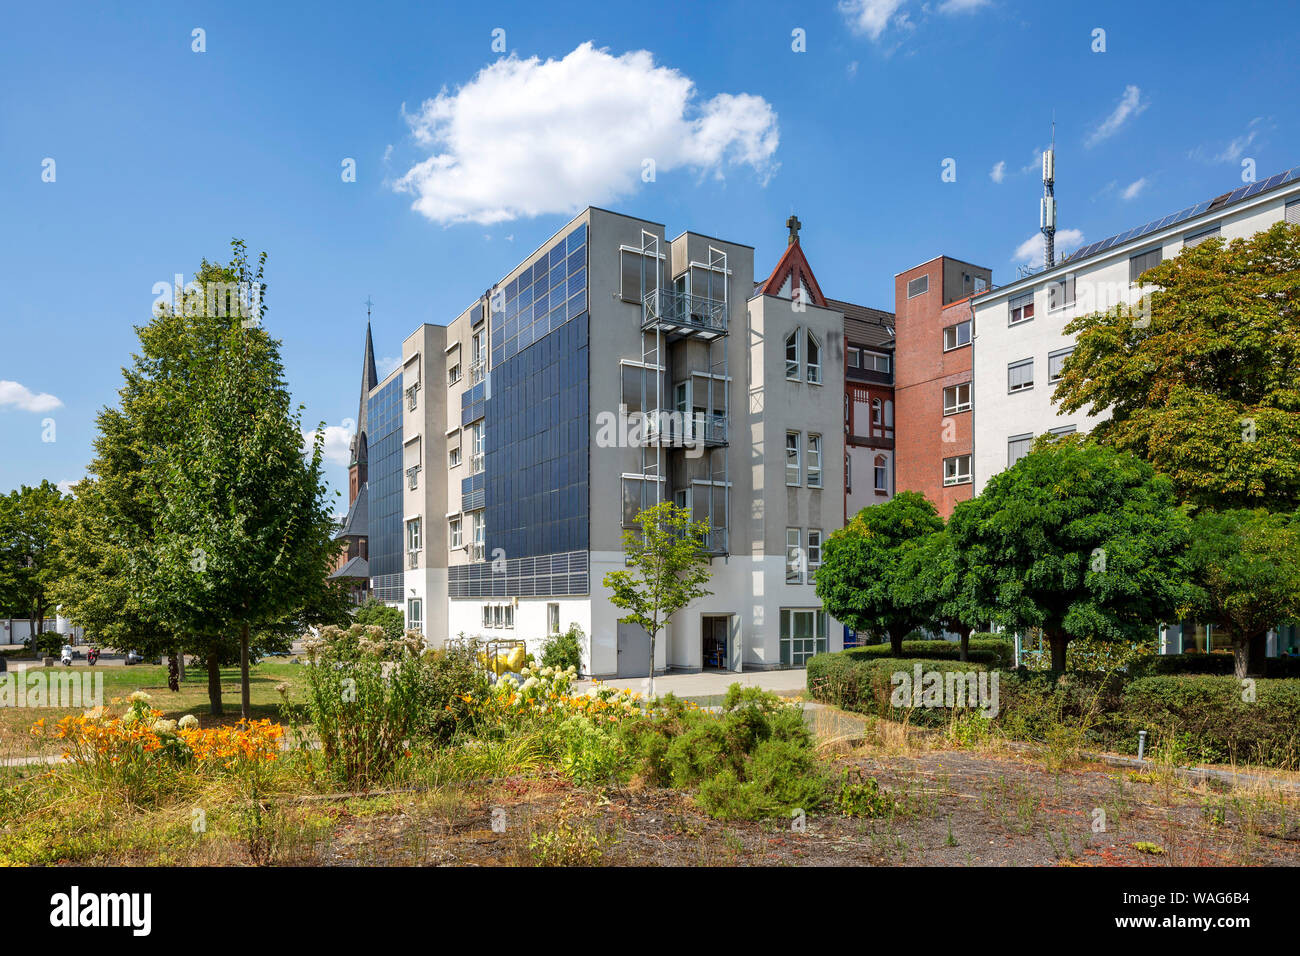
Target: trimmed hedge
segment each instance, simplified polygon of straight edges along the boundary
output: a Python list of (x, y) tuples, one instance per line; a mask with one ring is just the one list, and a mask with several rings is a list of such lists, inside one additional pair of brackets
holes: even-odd
[[(1230, 676), (1234, 673), (1234, 655), (1223, 653), (1184, 653), (1182, 654), (1154, 655), (1141, 659), (1134, 669), (1135, 674), (1154, 675), (1200, 674)], [(1270, 678), (1300, 678), (1300, 658), (1267, 658), (1264, 663), (1264, 676)]]
[(936, 723), (947, 718), (947, 710), (928, 708), (894, 708), (890, 700), (894, 687), (892, 675), (900, 671), (912, 675), (919, 664), (922, 672), (955, 673), (983, 672), (990, 669), (981, 663), (931, 658), (852, 655), (861, 648), (848, 651), (815, 655), (807, 663), (807, 679), (809, 692), (813, 698), (849, 710), (896, 718), (910, 712), (915, 723)]
[[(1013, 667), (1014, 644), (1010, 641), (996, 636), (971, 637), (968, 657), (969, 663), (979, 663), (994, 667)], [(959, 661), (960, 656), (960, 645), (956, 642), (940, 640), (904, 640), (902, 644), (903, 656), (910, 659)], [(890, 645), (885, 643), (846, 649), (843, 653), (853, 659), (874, 659), (890, 657)]]

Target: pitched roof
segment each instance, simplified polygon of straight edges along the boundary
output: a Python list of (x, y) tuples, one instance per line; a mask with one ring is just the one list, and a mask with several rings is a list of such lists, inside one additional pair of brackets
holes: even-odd
[(341, 568), (330, 575), (329, 579), (356, 578), (369, 578), (368, 560), (359, 556), (351, 559)]
[(783, 291), (788, 279), (790, 283), (790, 297), (793, 298), (793, 288), (805, 288), (808, 301), (817, 306), (826, 306), (827, 301), (820, 288), (800, 244), (796, 237), (787, 246), (786, 250), (767, 280), (756, 284), (754, 295), (761, 294), (784, 297)]
[(353, 502), (340, 530), (335, 536), (334, 541), (347, 537), (368, 537), (368, 483), (364, 483), (360, 487), (356, 498)]
[(378, 385), (379, 381), (374, 354), (371, 327), (368, 319), (363, 360), (363, 370), (358, 415), (356, 421), (356, 430), (350, 444), (350, 458), (353, 463), (360, 461), (359, 454), (366, 454), (366, 444), (360, 438), (367, 433), (367, 406), (370, 391)]
[(849, 341), (864, 345), (876, 347), (892, 347), (895, 339), (894, 330), (895, 314), (874, 308), (858, 305), (840, 300), (828, 299), (827, 307), (842, 312), (845, 317), (844, 325), (846, 337)]

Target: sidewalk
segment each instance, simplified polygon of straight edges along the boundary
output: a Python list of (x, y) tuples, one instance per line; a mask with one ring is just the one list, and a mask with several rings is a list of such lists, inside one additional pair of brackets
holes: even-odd
[[(807, 681), (806, 669), (796, 669), (743, 672), (710, 671), (691, 674), (670, 674), (656, 677), (654, 684), (656, 696), (671, 693), (681, 697), (695, 698), (724, 695), (733, 682), (748, 687), (758, 687), (783, 695), (793, 695), (805, 690)], [(646, 678), (604, 680), (599, 682), (607, 686), (645, 693)], [(590, 680), (575, 682), (574, 689), (580, 693), (590, 690), (597, 682)]]

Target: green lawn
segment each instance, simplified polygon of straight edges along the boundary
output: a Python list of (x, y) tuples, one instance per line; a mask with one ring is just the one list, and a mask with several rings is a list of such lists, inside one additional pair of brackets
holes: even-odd
[[(105, 705), (119, 712), (123, 705), (112, 706), (113, 698), (123, 699), (140, 689), (152, 697), (152, 706), (172, 720), (189, 713), (198, 717), (202, 726), (234, 723), (240, 717), (240, 687), (238, 667), (223, 668), (221, 673), (224, 713), (223, 718), (213, 718), (210, 713), (206, 671), (190, 667), (178, 691), (172, 693), (167, 686), (167, 669), (161, 666), (139, 665), (130, 667), (81, 665), (70, 668), (56, 667), (48, 670), (97, 673), (103, 675)], [(42, 718), (51, 723), (66, 715), (81, 712), (76, 708), (0, 707), (0, 760), (60, 752), (55, 742), (34, 737), (29, 733), (33, 723)], [(281, 719), (279, 684), (288, 684), (290, 697), (296, 699), (302, 675), (302, 666), (284, 658), (266, 660), (250, 668), (250, 693), (253, 719)]]

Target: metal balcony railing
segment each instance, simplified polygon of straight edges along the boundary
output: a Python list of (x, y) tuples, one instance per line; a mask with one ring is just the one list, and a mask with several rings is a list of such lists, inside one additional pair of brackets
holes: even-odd
[(485, 467), (485, 453), (478, 453), (471, 456), (470, 461), (470, 472), (471, 476), (483, 472)]
[(681, 329), (724, 334), (727, 330), (727, 310), (724, 302), (693, 294), (664, 290), (647, 292), (644, 298), (643, 329), (657, 324)]
[(484, 549), (485, 547), (483, 543), (472, 543), (469, 548), (469, 554), (471, 562), (480, 562), (484, 560)]
[(408, 410), (413, 411), (417, 410), (417, 403), (419, 387), (419, 383), (417, 382), (405, 390)]
[(420, 470), (420, 466), (416, 465), (406, 469), (406, 474), (408, 481), (408, 488), (415, 491), (418, 487), (418, 477)]
[(469, 370), (469, 386), (472, 387), (483, 381), (484, 375), (484, 363), (481, 361), (471, 363)]
[(705, 551), (710, 554), (728, 554), (728, 536), (726, 527), (716, 527), (710, 529), (704, 537), (702, 544)]
[(408, 561), (407, 568), (413, 570), (419, 567), (420, 552), (417, 550), (412, 550), (408, 552)]
[(661, 410), (646, 412), (645, 425), (646, 441), (673, 446), (694, 446), (702, 443), (708, 446), (727, 445), (728, 422), (726, 414), (682, 413), (677, 410)]

